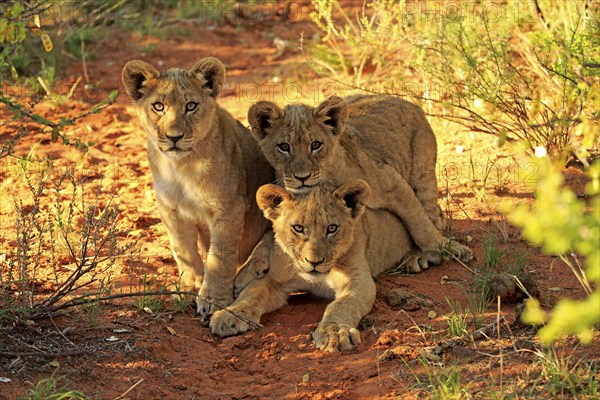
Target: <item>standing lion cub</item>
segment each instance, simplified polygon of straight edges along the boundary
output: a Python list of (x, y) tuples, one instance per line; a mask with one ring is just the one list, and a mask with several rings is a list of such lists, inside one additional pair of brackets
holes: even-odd
[(219, 60), (209, 57), (200, 60), (189, 70), (175, 68), (160, 72), (144, 61), (131, 61), (124, 66), (122, 77), (127, 93), (136, 103), (140, 119), (148, 138), (148, 154), (159, 211), (168, 232), (173, 253), (179, 269), (181, 289), (199, 291), (197, 310), (199, 314), (209, 314), (214, 311), (212, 301), (227, 307), (233, 300), (233, 285), (237, 267), (245, 261), (268, 227), (268, 221), (263, 218), (254, 200), (258, 186), (273, 180), (274, 173), (247, 129), (217, 104), (216, 99), (224, 83), (225, 69)]
[[(328, 184), (319, 185), (306, 192), (297, 194), (275, 185), (262, 185), (257, 194), (257, 201), (267, 217), (272, 221), (277, 244), (272, 255), (269, 271), (260, 279), (252, 279), (253, 272), (244, 269), (253, 267), (250, 263), (240, 271), (238, 278), (248, 273), (250, 281), (229, 309), (257, 323), (263, 314), (276, 310), (285, 304), (289, 293), (297, 291), (308, 291), (317, 295), (334, 299), (327, 307), (323, 317), (313, 335), (313, 339), (318, 349), (330, 352), (349, 350), (360, 342), (360, 335), (356, 328), (361, 318), (371, 310), (375, 298), (376, 288), (372, 277), (397, 266), (405, 258), (409, 268), (417, 273), (433, 258), (441, 259), (441, 250), (431, 256), (416, 252), (411, 256), (413, 243), (401, 221), (392, 213), (382, 210), (366, 209), (371, 190), (364, 180), (356, 180), (339, 187)], [(224, 337), (249, 330), (249, 325), (226, 310), (220, 310), (214, 314), (210, 324), (213, 332)]]

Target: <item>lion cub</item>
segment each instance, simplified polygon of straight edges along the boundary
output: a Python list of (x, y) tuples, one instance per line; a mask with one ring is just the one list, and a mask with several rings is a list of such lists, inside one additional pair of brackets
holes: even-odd
[[(258, 323), (263, 314), (276, 310), (285, 304), (289, 293), (297, 291), (308, 291), (317, 295), (335, 299), (327, 306), (323, 317), (313, 335), (314, 342), (320, 350), (334, 352), (351, 349), (360, 343), (360, 334), (356, 328), (361, 318), (370, 311), (374, 302), (376, 290), (373, 277), (396, 266), (410, 254), (413, 244), (401, 221), (391, 213), (383, 210), (365, 209), (371, 192), (369, 185), (364, 180), (356, 180), (339, 187), (323, 184), (314, 187), (308, 192), (297, 194), (275, 185), (263, 185), (257, 193), (257, 202), (267, 218), (272, 220), (276, 243), (269, 271), (262, 279), (252, 279), (229, 309)], [(219, 310), (213, 315), (210, 325), (214, 333), (223, 336), (234, 335), (249, 329), (249, 325), (225, 310)], [(414, 264), (410, 269), (419, 271), (424, 267), (421, 255), (409, 258), (408, 262)], [(238, 276), (245, 274), (243, 268)]]
[[(245, 261), (268, 228), (268, 221), (264, 219), (254, 200), (258, 186), (274, 180), (274, 173), (247, 129), (217, 104), (216, 99), (224, 83), (225, 69), (219, 60), (209, 57), (200, 60), (189, 70), (175, 68), (160, 72), (146, 62), (135, 60), (125, 64), (122, 76), (127, 93), (136, 103), (140, 119), (148, 138), (148, 155), (159, 211), (168, 232), (174, 257), (178, 265), (181, 289), (197, 291), (203, 297), (227, 307), (233, 300), (233, 284), (237, 268)], [(201, 315), (213, 312), (212, 302), (197, 299), (197, 310)]]
[(322, 181), (330, 181), (340, 185), (356, 179), (365, 179), (373, 190), (369, 207), (391, 211), (402, 220), (417, 245), (424, 251), (443, 249), (465, 261), (471, 258), (473, 252), (467, 247), (443, 237), (440, 232), (444, 227), (444, 220), (437, 202), (438, 195), (435, 171), (437, 154), (436, 139), (421, 109), (415, 105), (391, 96), (374, 96), (358, 95), (344, 99), (333, 96), (314, 108), (300, 104), (286, 106), (283, 110), (272, 102), (258, 102), (249, 109), (248, 118), (253, 133), (266, 157), (274, 167), (286, 188), (294, 192), (305, 191)]

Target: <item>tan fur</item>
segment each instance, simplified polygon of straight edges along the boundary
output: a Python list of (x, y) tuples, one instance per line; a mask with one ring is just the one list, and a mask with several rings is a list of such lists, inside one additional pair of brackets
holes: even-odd
[(422, 110), (413, 104), (391, 96), (368, 96), (360, 95), (347, 98), (331, 97), (315, 108), (304, 105), (288, 105), (282, 110), (272, 102), (259, 102), (250, 108), (248, 117), (253, 133), (266, 157), (274, 167), (286, 189), (297, 192), (306, 190), (324, 180), (340, 185), (359, 178), (367, 181), (374, 192), (368, 207), (389, 210), (401, 218), (417, 245), (424, 251), (434, 251), (443, 248), (464, 261), (472, 257), (471, 249), (447, 239), (438, 231), (444, 228), (443, 217), (437, 203), (437, 185), (435, 173), (436, 159), (436, 140)]
[[(369, 185), (365, 181), (357, 180), (338, 188), (331, 185), (320, 185), (305, 193), (295, 194), (275, 185), (262, 185), (257, 194), (257, 201), (267, 217), (272, 220), (277, 244), (274, 248), (270, 262), (271, 268), (258, 279), (254, 279), (253, 265), (247, 264), (236, 279), (236, 286), (240, 285), (239, 278), (248, 284), (229, 308), (257, 322), (263, 314), (284, 306), (289, 293), (296, 291), (309, 291), (317, 295), (335, 299), (328, 306), (320, 323), (313, 336), (316, 346), (322, 350), (332, 352), (351, 349), (360, 342), (360, 335), (356, 328), (361, 318), (371, 310), (375, 297), (375, 284), (372, 277), (397, 266), (402, 260), (411, 255), (413, 244), (401, 221), (389, 211), (365, 209), (370, 193)], [(249, 329), (248, 324), (224, 310), (215, 313), (211, 321), (212, 332), (224, 336), (233, 335)], [(409, 269), (418, 272), (436, 257), (432, 254), (427, 261), (427, 255), (411, 256), (408, 262), (412, 264)], [(436, 262), (442, 259), (438, 251)]]
[[(190, 70), (172, 69), (160, 72), (143, 61), (131, 61), (123, 68), (123, 80), (127, 93), (136, 103), (140, 119), (148, 137), (148, 155), (160, 214), (169, 234), (172, 250), (179, 269), (181, 290), (197, 290), (202, 297), (213, 300), (225, 306), (233, 302), (233, 284), (236, 270), (249, 255), (268, 227), (268, 221), (263, 218), (253, 198), (259, 185), (273, 181), (274, 173), (247, 130), (215, 102), (224, 82), (224, 68), (220, 61), (209, 57), (198, 61)], [(198, 313), (210, 313), (213, 307), (209, 302), (198, 299)]]

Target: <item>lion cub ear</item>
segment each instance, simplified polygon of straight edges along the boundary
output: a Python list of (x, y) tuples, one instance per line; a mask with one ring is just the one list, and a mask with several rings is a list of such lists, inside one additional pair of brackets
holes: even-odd
[(139, 100), (147, 93), (150, 83), (158, 78), (160, 74), (156, 69), (146, 62), (139, 60), (132, 60), (125, 65), (122, 72), (122, 79), (127, 93), (132, 100)]
[(188, 72), (191, 76), (196, 78), (202, 82), (202, 86), (210, 90), (210, 96), (216, 98), (220, 93), (225, 82), (225, 68), (221, 61), (213, 57), (207, 57), (196, 62), (192, 68)]
[(342, 186), (335, 191), (334, 195), (341, 201), (343, 205), (351, 210), (351, 216), (354, 218), (361, 216), (365, 210), (366, 204), (370, 198), (371, 190), (369, 185), (363, 180), (359, 179)]
[(256, 200), (259, 207), (263, 212), (266, 218), (274, 222), (281, 214), (281, 209), (280, 207), (282, 202), (292, 200), (292, 195), (282, 187), (272, 184), (266, 184), (259, 188), (256, 194)]
[(339, 135), (343, 132), (349, 113), (347, 104), (345, 100), (337, 96), (331, 96), (314, 109), (313, 115), (331, 129), (333, 135)]
[(276, 104), (266, 101), (259, 101), (251, 106), (248, 112), (248, 119), (251, 129), (253, 135), (257, 141), (264, 139), (268, 133), (267, 131), (273, 127), (273, 122), (283, 117), (285, 113)]

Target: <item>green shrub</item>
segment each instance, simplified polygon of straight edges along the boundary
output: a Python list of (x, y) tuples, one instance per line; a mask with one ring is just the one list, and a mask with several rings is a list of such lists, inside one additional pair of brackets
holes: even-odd
[(588, 171), (590, 179), (586, 189), (589, 205), (584, 199), (580, 199), (570, 189), (562, 187), (563, 179), (560, 169), (546, 158), (536, 160), (541, 178), (536, 189), (536, 200), (532, 208), (521, 204), (508, 213), (511, 223), (523, 228), (523, 236), (532, 243), (541, 246), (544, 253), (559, 256), (565, 264), (571, 268), (579, 280), (587, 295), (583, 300), (561, 299), (549, 316), (542, 310), (537, 300), (529, 300), (523, 317), (528, 323), (545, 324), (539, 331), (540, 339), (549, 344), (562, 334), (576, 334), (582, 342), (590, 342), (593, 337), (593, 326), (600, 321), (600, 245), (600, 161), (596, 161)]
[(18, 397), (18, 400), (61, 400), (65, 399), (74, 400), (86, 400), (90, 398), (87, 395), (80, 391), (67, 389), (63, 383), (62, 377), (56, 376), (59, 366), (58, 362), (54, 361), (49, 364), (56, 367), (49, 377), (41, 380), (34, 384), (33, 382), (28, 382), (31, 387), (25, 395)]
[[(11, 155), (15, 146), (23, 137), (31, 132), (31, 125), (36, 126), (38, 130), (50, 135), (53, 141), (61, 140), (65, 144), (74, 146), (85, 152), (92, 143), (82, 141), (77, 138), (68, 139), (64, 132), (65, 127), (73, 125), (80, 119), (90, 114), (97, 113), (115, 101), (118, 91), (111, 92), (107, 98), (89, 110), (71, 118), (49, 119), (35, 112), (34, 105), (44, 100), (62, 101), (71, 100), (69, 95), (51, 96), (54, 83), (59, 77), (64, 61), (64, 53), (75, 53), (70, 56), (84, 59), (88, 53), (84, 53), (85, 42), (89, 42), (98, 34), (94, 24), (98, 22), (98, 15), (84, 12), (95, 4), (97, 13), (113, 5), (91, 0), (79, 3), (80, 7), (74, 9), (72, 4), (59, 1), (42, 0), (33, 3), (22, 1), (12, 1), (0, 7), (0, 79), (4, 85), (0, 93), (0, 104), (7, 108), (11, 120), (20, 122), (19, 126), (13, 134), (0, 144), (0, 158)], [(26, 91), (22, 88), (31, 89)]]
[(518, 140), (530, 153), (541, 147), (554, 158), (565, 159), (572, 154), (585, 162), (590, 149), (598, 150), (598, 127), (600, 92), (598, 81), (600, 74), (600, 22), (586, 1), (542, 2), (541, 20), (526, 3), (510, 0), (503, 4), (489, 2), (473, 3), (375, 0), (367, 4), (354, 20), (336, 0), (313, 0), (314, 12), (310, 15), (323, 34), (321, 43), (306, 49), (316, 70), (350, 87), (372, 92), (393, 94), (436, 104), (438, 108), (428, 107), (430, 113), (461, 124), (473, 131), (496, 135), (500, 146), (507, 141)]

